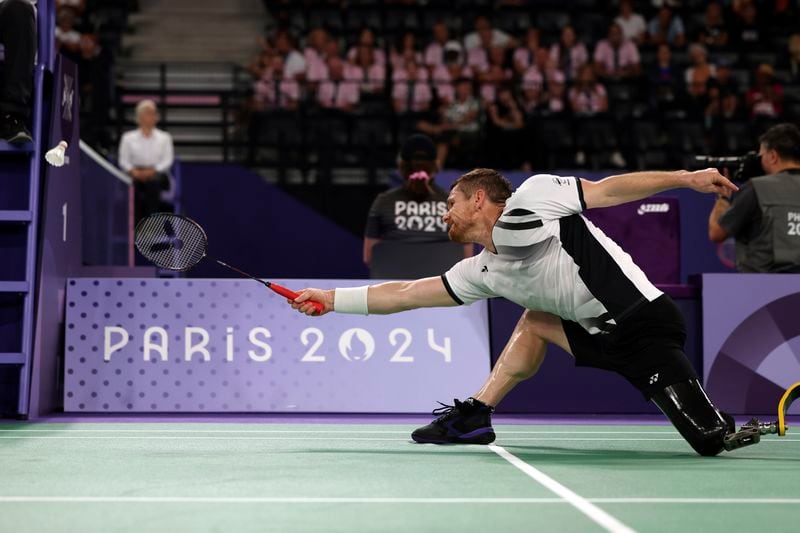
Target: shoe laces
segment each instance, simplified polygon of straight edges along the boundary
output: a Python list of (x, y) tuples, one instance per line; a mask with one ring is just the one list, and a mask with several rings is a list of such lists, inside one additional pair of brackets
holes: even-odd
[(461, 405), (464, 404), (457, 399), (454, 399), (454, 405), (450, 405), (436, 401), (442, 406), (431, 411), (433, 415), (438, 416), (434, 422), (442, 422), (453, 417), (461, 414)]

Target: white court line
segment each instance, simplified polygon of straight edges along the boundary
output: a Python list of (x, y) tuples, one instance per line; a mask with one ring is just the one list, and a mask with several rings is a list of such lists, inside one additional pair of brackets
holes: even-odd
[(543, 486), (562, 498), (593, 521), (611, 533), (634, 533), (635, 531), (617, 519), (579, 495), (529, 464), (523, 461), (499, 446), (490, 443), (488, 448)]
[[(47, 429), (36, 428), (32, 429), (0, 429), (0, 433), (15, 433), (24, 432), (39, 433), (51, 433), (55, 432), (62, 433), (208, 433), (231, 434), (295, 434), (382, 434), (405, 434), (408, 430), (320, 430), (316, 429), (310, 430), (229, 430), (203, 429), (153, 429), (149, 428), (137, 429), (74, 429), (65, 428)], [(546, 434), (573, 434), (577, 435), (588, 434), (636, 434), (653, 435), (678, 434), (675, 430), (657, 431), (525, 431), (508, 431), (500, 429), (502, 435), (515, 434), (531, 435)]]
[[(442, 504), (571, 504), (568, 500), (561, 498), (531, 498), (519, 497), (497, 498), (456, 497), (446, 498), (428, 498), (416, 497), (412, 498), (392, 497), (194, 497), (168, 496), (0, 496), (0, 503), (161, 503), (199, 503), (222, 504), (249, 503), (320, 504), (328, 503), (347, 504), (402, 504), (407, 503)], [(628, 498), (587, 498), (586, 500), (593, 503), (620, 504), (707, 504), (800, 505), (800, 499), (795, 498)]]
[[(374, 441), (409, 442), (408, 438), (404, 439), (383, 437), (341, 437), (335, 436), (323, 437), (251, 436), (218, 436), (196, 435), (55, 435), (0, 435), (0, 440), (20, 439), (25, 440), (184, 440), (188, 441), (213, 440), (290, 441)], [(601, 442), (616, 441), (630, 442), (643, 441), (685, 441), (681, 437), (638, 438), (594, 437), (504, 437), (502, 433), (500, 435), (503, 442), (514, 441), (557, 441), (561, 442), (576, 441), (597, 441)], [(769, 443), (792, 442), (800, 442), (800, 439), (793, 439), (782, 438), (778, 439), (767, 439), (760, 441)]]

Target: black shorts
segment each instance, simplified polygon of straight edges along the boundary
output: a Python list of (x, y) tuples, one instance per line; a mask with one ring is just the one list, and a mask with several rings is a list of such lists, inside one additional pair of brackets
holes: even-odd
[(608, 334), (590, 334), (578, 323), (562, 319), (562, 324), (577, 366), (584, 366), (609, 370), (619, 373), (643, 393), (646, 399), (665, 387), (679, 382), (697, 378), (697, 374), (684, 352), (686, 332), (683, 316), (673, 301), (665, 294), (655, 300), (642, 305)]

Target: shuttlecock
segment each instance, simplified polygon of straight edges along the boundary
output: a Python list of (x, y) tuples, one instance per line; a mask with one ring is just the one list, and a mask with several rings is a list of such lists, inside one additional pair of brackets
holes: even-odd
[(68, 146), (68, 143), (62, 139), (57, 146), (51, 149), (46, 153), (45, 158), (47, 162), (51, 165), (56, 167), (60, 167), (64, 165), (65, 161), (65, 151)]

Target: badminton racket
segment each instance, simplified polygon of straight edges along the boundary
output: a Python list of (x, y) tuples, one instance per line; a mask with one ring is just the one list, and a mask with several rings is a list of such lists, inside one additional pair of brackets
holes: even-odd
[[(276, 293), (293, 300), (299, 296), (299, 294), (283, 286), (257, 278), (237, 268), (207, 254), (208, 240), (205, 232), (197, 222), (187, 217), (170, 213), (154, 213), (142, 219), (135, 228), (135, 244), (140, 253), (158, 267), (170, 270), (183, 272), (192, 268), (203, 259), (207, 257), (220, 265), (262, 284)], [(323, 306), (320, 302), (310, 301), (318, 313), (322, 312)]]

